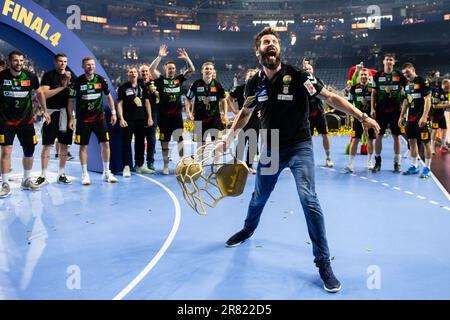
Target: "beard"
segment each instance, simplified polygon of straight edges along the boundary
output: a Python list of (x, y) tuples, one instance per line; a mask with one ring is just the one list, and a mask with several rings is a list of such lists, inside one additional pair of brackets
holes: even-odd
[(19, 66), (15, 66), (11, 65), (11, 69), (15, 71), (16, 72), (21, 72), (22, 71), (22, 67)]
[[(259, 51), (260, 55), (259, 59), (261, 64), (265, 67), (272, 70), (276, 69), (281, 63), (280, 53), (277, 54), (276, 50), (268, 48), (265, 52), (261, 51)], [(274, 60), (270, 57), (275, 57), (275, 59)]]

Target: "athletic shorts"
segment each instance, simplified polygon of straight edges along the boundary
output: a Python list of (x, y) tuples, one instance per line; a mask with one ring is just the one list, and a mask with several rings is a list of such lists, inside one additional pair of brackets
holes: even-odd
[[(362, 135), (362, 134), (364, 131), (362, 123), (360, 122), (356, 119), (354, 119), (353, 122), (353, 129), (351, 134), (352, 138), (361, 139)], [(375, 131), (373, 128), (369, 128), (368, 133), (368, 134), (370, 136), (365, 138), (371, 139), (375, 139), (376, 137)]]
[(314, 133), (314, 128), (317, 128), (318, 133), (321, 134), (326, 134), (328, 133), (327, 128), (327, 124), (326, 119), (324, 114), (317, 112), (318, 113), (313, 116), (310, 116), (309, 118), (311, 134), (312, 136)]
[[(211, 122), (202, 122), (201, 133), (201, 140), (199, 136), (200, 131), (198, 127), (194, 127), (194, 141), (198, 142), (200, 141), (205, 142), (208, 135), (208, 133), (211, 137), (211, 141), (222, 138), (223, 130), (224, 130), (224, 126), (221, 120), (219, 119), (218, 119)], [(200, 122), (198, 119), (195, 123), (196, 124)]]
[(378, 123), (380, 127), (379, 135), (384, 135), (387, 128), (389, 126), (391, 131), (393, 135), (400, 135), (401, 133), (401, 129), (398, 125), (398, 121), (400, 116), (400, 111), (390, 112), (386, 113), (386, 112), (377, 111), (376, 114), (376, 120)]
[(51, 120), (50, 124), (44, 123), (42, 127), (42, 145), (53, 145), (57, 137), (58, 142), (67, 145), (71, 145), (73, 138), (73, 130), (69, 129), (67, 124), (66, 132), (60, 131), (59, 126), (59, 121), (60, 111), (51, 113)]
[(406, 125), (406, 135), (407, 139), (417, 139), (417, 141), (426, 142), (430, 141), (431, 137), (430, 129), (429, 128), (428, 124), (426, 124), (421, 128), (419, 128), (418, 123), (419, 122), (412, 122), (408, 121)]
[(31, 147), (37, 144), (37, 139), (33, 123), (15, 126), (8, 125), (0, 122), (0, 145), (5, 146), (13, 145), (16, 134), (18, 138), (22, 147)]
[(446, 121), (445, 116), (443, 116), (439, 118), (433, 118), (432, 125), (432, 129), (447, 129), (447, 125)]
[(88, 145), (90, 140), (91, 133), (93, 132), (97, 138), (99, 143), (104, 142), (109, 142), (109, 133), (107, 127), (106, 120), (103, 116), (103, 118), (99, 118), (92, 122), (83, 122), (82, 120), (78, 120), (76, 124), (76, 130), (74, 142), (79, 145)]
[(159, 128), (159, 140), (162, 142), (170, 142), (172, 138), (172, 135), (174, 135), (174, 131), (178, 130), (180, 134), (178, 137), (178, 142), (183, 140), (183, 136), (182, 134), (184, 129), (182, 115), (180, 114), (172, 116), (168, 116), (163, 114), (158, 114), (158, 122), (157, 124)]

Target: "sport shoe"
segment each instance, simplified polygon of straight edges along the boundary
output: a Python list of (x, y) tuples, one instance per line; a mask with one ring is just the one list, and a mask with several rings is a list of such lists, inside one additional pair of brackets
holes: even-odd
[(57, 179), (57, 183), (60, 184), (71, 185), (72, 183), (72, 181), (68, 178), (67, 177), (65, 174), (60, 174)]
[(327, 160), (326, 158), (326, 162), (325, 166), (329, 168), (332, 168), (334, 165), (333, 161), (329, 158)]
[(59, 154), (57, 152), (55, 155), (55, 159), (58, 159), (59, 158)]
[(156, 171), (153, 163), (149, 163), (148, 162), (147, 167), (151, 172), (153, 175)]
[(407, 171), (403, 172), (403, 175), (411, 175), (418, 174), (420, 170), (419, 169), (419, 168), (414, 166), (410, 166)]
[(353, 173), (354, 171), (354, 169), (353, 164), (349, 164), (343, 169), (347, 172)]
[(89, 185), (91, 184), (91, 180), (89, 175), (87, 173), (86, 175), (82, 175), (82, 177), (81, 181), (82, 185)]
[(21, 189), (24, 190), (36, 191), (40, 190), (40, 186), (33, 182), (32, 182), (31, 178), (26, 178), (28, 179), (23, 179), (21, 185)]
[(372, 173), (378, 173), (381, 169), (381, 156), (377, 157), (376, 155), (375, 157), (375, 161), (376, 161), (375, 165), (372, 170)]
[(430, 177), (431, 176), (431, 172), (429, 168), (428, 167), (424, 167), (421, 175), (420, 176), (421, 179), (426, 179)]
[(152, 173), (146, 165), (142, 165), (142, 166), (136, 168), (136, 173), (143, 174), (148, 174)]
[(131, 173), (130, 168), (129, 166), (125, 166), (122, 173), (123, 177), (131, 177)]
[(67, 154), (67, 160), (69, 161), (74, 159), (74, 157), (69, 151)]
[(103, 173), (102, 178), (105, 181), (109, 183), (114, 183), (118, 182), (117, 178), (111, 173), (112, 172), (108, 170), (108, 171)]
[(226, 243), (226, 247), (235, 247), (241, 244), (242, 243), (247, 239), (251, 237), (253, 233), (248, 233), (247, 231), (243, 230), (241, 230), (228, 239)]
[(3, 181), (2, 186), (0, 190), (0, 198), (5, 198), (9, 196), (10, 196), (11, 192), (9, 184), (5, 182), (4, 183)]
[(394, 164), (394, 168), (393, 172), (396, 173), (400, 173), (401, 171), (401, 167), (400, 163), (396, 162)]
[(341, 290), (341, 284), (334, 274), (330, 264), (328, 263), (327, 263), (319, 267), (319, 273), (322, 280), (324, 284), (324, 288), (327, 292), (334, 293), (335, 293)]
[(164, 175), (169, 175), (169, 168), (168, 167), (164, 167), (162, 173)]
[(374, 167), (374, 166), (371, 160), (368, 160), (367, 163), (367, 168), (368, 170), (372, 170)]
[(41, 176), (39, 176), (36, 180), (35, 184), (39, 186), (45, 185), (49, 184), (49, 182), (45, 177)]

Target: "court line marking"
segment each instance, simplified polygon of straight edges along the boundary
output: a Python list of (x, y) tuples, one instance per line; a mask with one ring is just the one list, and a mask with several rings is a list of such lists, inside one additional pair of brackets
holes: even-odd
[(135, 175), (150, 181), (156, 184), (169, 194), (175, 206), (175, 213), (174, 222), (171, 230), (163, 245), (154, 257), (140, 273), (123, 289), (112, 299), (114, 300), (121, 300), (127, 296), (148, 274), (155, 266), (166, 252), (173, 241), (179, 227), (181, 219), (181, 209), (179, 201), (171, 190), (163, 184), (156, 180), (139, 174)]

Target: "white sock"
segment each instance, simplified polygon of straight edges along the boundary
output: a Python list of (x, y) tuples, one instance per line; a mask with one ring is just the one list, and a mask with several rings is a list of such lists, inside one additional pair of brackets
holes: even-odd
[(103, 162), (103, 170), (104, 172), (108, 172), (109, 170), (109, 168), (110, 162)]
[(411, 157), (411, 165), (417, 168), (418, 166), (418, 158), (416, 157)]
[(329, 160), (331, 159), (331, 154), (329, 150), (324, 151), (326, 152), (326, 159)]
[(371, 163), (372, 159), (373, 154), (368, 154), (368, 161), (370, 161)]
[(351, 155), (349, 157), (349, 163), (348, 163), (350, 166), (353, 165), (355, 156)]
[(88, 175), (87, 167), (87, 163), (86, 165), (81, 165), (82, 167), (82, 174), (84, 175)]
[(375, 157), (380, 157), (382, 155), (380, 154), (375, 154)]
[(31, 170), (24, 170), (24, 178), (25, 180), (31, 177)]
[(431, 158), (426, 158), (425, 161), (425, 167), (430, 168), (431, 168)]
[(59, 171), (59, 175), (65, 174), (65, 168), (63, 167), (62, 169), (60, 166)]
[(394, 162), (397, 163), (401, 163), (401, 154), (395, 154), (394, 158)]
[(41, 176), (45, 178), (47, 177), (47, 169), (42, 169)]
[(2, 173), (2, 183), (8, 183), (9, 173)]

